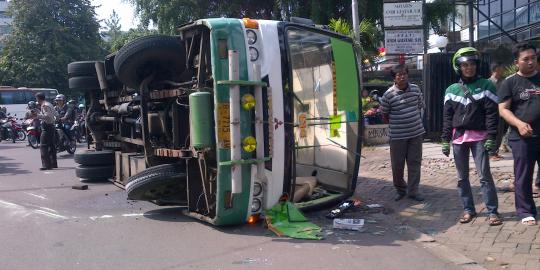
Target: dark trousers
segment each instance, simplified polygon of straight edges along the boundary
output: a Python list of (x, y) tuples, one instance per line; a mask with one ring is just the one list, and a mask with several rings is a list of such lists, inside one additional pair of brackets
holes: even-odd
[(494, 149), (490, 151), (489, 155), (492, 156), (497, 155), (503, 139), (506, 133), (508, 128), (508, 124), (506, 122), (503, 118), (499, 118), (498, 127), (497, 129), (496, 144)]
[[(394, 188), (395, 187), (398, 194), (407, 194), (410, 196), (417, 195), (421, 174), (422, 148), (423, 134), (414, 138), (398, 140), (390, 140), (390, 150), (392, 170)], [(408, 178), (407, 182), (404, 181), (404, 172), (405, 164), (407, 165), (408, 173), (407, 172)]]
[(537, 213), (536, 206), (533, 198), (532, 189), (533, 176), (535, 163), (540, 162), (540, 138), (531, 138), (515, 140), (509, 140), (509, 145), (512, 150), (514, 161), (515, 187), (515, 202), (517, 215), (521, 218), (530, 217), (528, 216), (536, 217)]
[(40, 139), (40, 147), (42, 166), (43, 168), (47, 168), (49, 169), (58, 167), (57, 166), (56, 147), (54, 138), (56, 130), (53, 124), (48, 124), (42, 123), (42, 131)]

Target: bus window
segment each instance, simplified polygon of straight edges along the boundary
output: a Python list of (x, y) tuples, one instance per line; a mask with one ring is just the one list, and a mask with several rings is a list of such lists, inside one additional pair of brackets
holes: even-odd
[(0, 103), (4, 105), (7, 104), (24, 104), (28, 103), (26, 101), (24, 92), (20, 91), (1, 91), (0, 94)]
[(26, 91), (24, 92), (26, 103), (28, 103), (29, 101), (33, 101), (37, 100), (35, 98), (35, 94), (31, 91)]

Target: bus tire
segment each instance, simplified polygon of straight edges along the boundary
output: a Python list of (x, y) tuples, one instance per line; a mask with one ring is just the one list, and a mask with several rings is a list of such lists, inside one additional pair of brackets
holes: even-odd
[(79, 151), (75, 153), (74, 157), (74, 161), (78, 164), (86, 166), (112, 165), (115, 163), (115, 156), (114, 151), (106, 150), (101, 151), (89, 150), (82, 150), (84, 151)]
[(138, 38), (132, 41), (121, 48), (116, 55), (114, 61), (114, 69), (119, 80), (125, 85), (131, 88), (138, 89), (141, 82), (151, 74), (155, 74), (154, 81), (169, 80), (175, 80), (185, 69), (186, 62), (184, 46), (178, 38), (167, 36), (155, 35)]
[(161, 165), (160, 168), (151, 168), (140, 173), (130, 177), (126, 186), (126, 190), (128, 194), (128, 199), (133, 200), (140, 200), (147, 201), (165, 199), (187, 200), (186, 199), (187, 176), (181, 167), (182, 166), (165, 166)]
[(71, 90), (92, 91), (96, 91), (100, 89), (98, 78), (94, 76), (79, 76), (77, 77), (73, 77), (68, 79), (69, 87)]
[(95, 67), (95, 63), (100, 61), (80, 61), (76, 62), (73, 62), (68, 64), (67, 68), (68, 74), (69, 77), (86, 76), (97, 76), (97, 73)]
[(83, 180), (95, 181), (108, 180), (114, 176), (114, 170), (115, 166), (113, 165), (88, 166), (82, 165), (76, 166), (75, 172), (77, 177)]

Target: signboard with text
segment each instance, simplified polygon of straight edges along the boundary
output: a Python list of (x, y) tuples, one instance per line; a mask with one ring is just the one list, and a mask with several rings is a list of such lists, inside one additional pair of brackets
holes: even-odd
[(386, 29), (385, 32), (385, 42), (386, 52), (389, 54), (419, 54), (423, 53), (424, 49), (424, 36), (423, 29), (408, 29), (390, 30)]
[(383, 6), (384, 23), (385, 27), (419, 26), (423, 26), (422, 14), (423, 16), (423, 8), (421, 0), (416, 2), (410, 2), (388, 3), (384, 3)]

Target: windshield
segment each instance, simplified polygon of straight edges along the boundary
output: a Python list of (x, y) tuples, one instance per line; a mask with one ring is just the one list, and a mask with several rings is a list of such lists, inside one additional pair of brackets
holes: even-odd
[(297, 168), (301, 171), (305, 168), (319, 172), (326, 171), (330, 177), (318, 177), (319, 181), (327, 185), (346, 187), (346, 181), (338, 181), (338, 179), (353, 173), (354, 158), (343, 146), (350, 149), (356, 149), (356, 144), (351, 141), (355, 136), (352, 132), (351, 125), (358, 121), (358, 85), (349, 83), (352, 81), (357, 82), (356, 68), (354, 62), (354, 54), (351, 43), (322, 33), (295, 27), (289, 27), (287, 31), (287, 43), (289, 55), (291, 72), (291, 84), (294, 95), (293, 103), (295, 128), (294, 134)]

